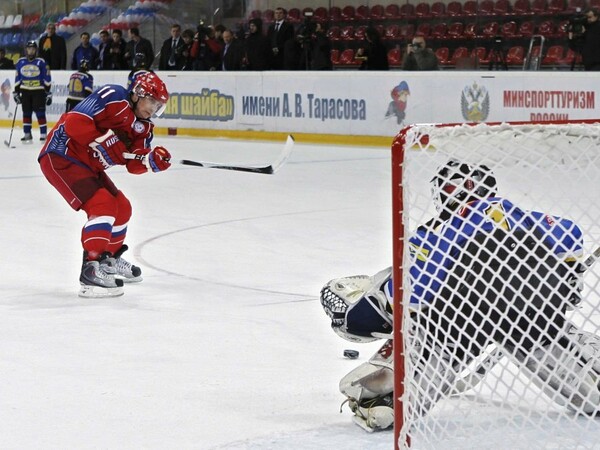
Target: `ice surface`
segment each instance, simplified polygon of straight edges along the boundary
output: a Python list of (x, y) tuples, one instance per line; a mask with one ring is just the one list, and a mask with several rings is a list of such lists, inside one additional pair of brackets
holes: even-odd
[[(391, 263), (390, 163), (388, 149), (297, 145), (287, 165), (271, 176), (178, 166), (162, 174), (132, 176), (119, 167), (108, 172), (132, 202), (134, 214), (129, 225), (127, 258), (143, 268), (145, 281), (138, 285), (125, 285), (125, 296), (108, 300), (88, 300), (77, 297), (81, 257), (80, 230), (86, 215), (72, 211), (42, 176), (36, 161), (39, 145), (21, 146), (19, 130), (15, 130), (16, 149), (1, 148), (0, 188), (3, 194), (2, 221), (3, 247), (0, 308), (0, 448), (241, 449), (390, 449), (393, 445), (392, 431), (368, 434), (353, 424), (346, 406), (340, 415), (341, 396), (336, 386), (342, 376), (372, 355), (381, 343), (351, 345), (333, 334), (317, 299), (321, 286), (331, 278), (359, 273), (372, 274)], [(284, 144), (160, 137), (154, 141), (172, 150), (173, 158), (228, 163), (271, 163)], [(341, 357), (345, 347), (360, 350), (360, 359), (352, 361)], [(0, 140), (8, 139), (9, 130), (1, 129)]]

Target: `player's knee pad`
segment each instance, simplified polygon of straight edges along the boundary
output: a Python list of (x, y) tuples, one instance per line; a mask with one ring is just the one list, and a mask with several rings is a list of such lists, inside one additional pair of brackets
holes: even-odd
[(342, 378), (339, 385), (340, 392), (349, 398), (358, 400), (375, 398), (375, 397), (388, 394), (393, 391), (394, 379), (393, 371), (389, 368), (375, 365), (370, 362), (365, 362), (354, 369)]
[(118, 191), (115, 197), (117, 201), (118, 211), (115, 218), (115, 224), (127, 224), (132, 214), (132, 207), (130, 202), (126, 196), (121, 192), (123, 191)]
[(82, 205), (82, 209), (86, 212), (89, 218), (104, 216), (109, 216), (115, 219), (118, 214), (119, 203), (116, 197), (111, 194), (105, 189), (101, 188), (96, 191), (91, 198)]

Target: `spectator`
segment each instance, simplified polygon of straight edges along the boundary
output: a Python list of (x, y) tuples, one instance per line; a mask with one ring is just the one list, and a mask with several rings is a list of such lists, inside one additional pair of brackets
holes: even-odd
[(111, 69), (110, 64), (111, 63), (110, 52), (112, 45), (112, 40), (107, 30), (101, 30), (99, 34), (100, 39), (100, 43), (98, 47), (98, 60), (96, 68), (100, 70), (106, 70)]
[(249, 21), (249, 33), (245, 41), (245, 65), (247, 70), (260, 71), (269, 70), (271, 66), (271, 59), (272, 53), (270, 41), (262, 34), (262, 20), (259, 18), (254, 18)]
[(222, 45), (224, 45), (223, 32), (227, 29), (224, 25), (220, 24), (214, 26), (214, 37), (217, 42)]
[(222, 46), (215, 38), (215, 33), (214, 29), (200, 25), (194, 37), (194, 41), (192, 45), (191, 55), (194, 60), (194, 70), (201, 71), (211, 71), (218, 70), (221, 65), (220, 57), (222, 50)]
[(362, 60), (360, 68), (362, 70), (389, 70), (389, 65), (387, 57), (387, 51), (382, 41), (378, 31), (373, 27), (368, 27), (365, 31), (365, 37), (366, 45), (357, 50), (356, 58)]
[(164, 41), (161, 48), (159, 64), (159, 70), (181, 70), (184, 64), (184, 58), (182, 54), (185, 43), (181, 36), (181, 27), (178, 23), (171, 26), (171, 37)]
[(331, 53), (331, 43), (320, 23), (316, 23), (314, 34), (311, 41), (311, 70), (332, 70)]
[(87, 32), (82, 32), (80, 36), (81, 44), (74, 49), (71, 65), (71, 69), (78, 70), (79, 65), (80, 61), (85, 59), (91, 67), (96, 67), (98, 58), (98, 50), (90, 44), (90, 34)]
[(128, 65), (133, 69), (135, 65), (134, 59), (137, 53), (143, 53), (145, 56), (145, 61), (146, 67), (150, 68), (154, 61), (154, 53), (152, 45), (148, 39), (141, 37), (139, 29), (136, 27), (129, 28), (130, 41), (126, 44), (125, 59)]
[(289, 40), (294, 38), (294, 27), (290, 23), (286, 21), (286, 10), (280, 7), (275, 9), (274, 16), (275, 20), (269, 27), (267, 33), (267, 38), (270, 43), (272, 53), (271, 58), (271, 67), (275, 70), (283, 70), (284, 64), (285, 43)]
[(189, 71), (193, 70), (193, 59), (191, 55), (191, 50), (193, 45), (194, 39), (194, 33), (192, 29), (187, 29), (182, 32), (181, 36), (183, 40), (184, 44), (182, 47), (182, 55), (183, 65), (181, 69), (185, 71)]
[(575, 34), (572, 30), (568, 32), (569, 43), (570, 47), (576, 51), (580, 50), (582, 59), (583, 66), (586, 71), (600, 71), (600, 23), (598, 19), (600, 12), (596, 9), (589, 9), (586, 13), (587, 23), (582, 30), (582, 34)]
[(128, 75), (127, 88), (129, 90), (134, 86), (137, 78), (138, 77), (143, 74), (154, 73), (153, 70), (149, 69), (146, 65), (146, 56), (142, 53), (137, 53), (134, 59), (134, 66)]
[(126, 44), (122, 36), (122, 32), (119, 28), (112, 31), (112, 42), (110, 50), (109, 69), (116, 70), (123, 70), (130, 69), (125, 59)]
[(430, 49), (426, 47), (426, 43), (423, 36), (415, 36), (412, 41), (413, 42), (407, 46), (407, 53), (402, 64), (402, 70), (415, 71), (421, 71), (438, 70), (438, 60), (434, 52)]
[(236, 39), (235, 39), (231, 30), (225, 30), (222, 35), (224, 41), (224, 45), (221, 57), (222, 64), (221, 66), (221, 70), (226, 71), (237, 71), (241, 70), (241, 66), (243, 54), (243, 49), (241, 43)]
[(0, 70), (6, 70), (15, 69), (15, 66), (13, 60), (6, 57), (5, 49), (4, 48), (0, 48)]
[(71, 75), (68, 86), (68, 93), (66, 101), (66, 113), (71, 110), (92, 93), (93, 89), (93, 82), (94, 80), (92, 75), (88, 73), (89, 69), (89, 64), (87, 60), (83, 59), (79, 62), (79, 69)]
[(48, 23), (45, 31), (40, 38), (38, 46), (40, 51), (39, 56), (44, 59), (48, 67), (52, 70), (66, 70), (67, 66), (67, 52), (65, 40), (60, 36), (56, 34), (56, 27), (54, 23)]

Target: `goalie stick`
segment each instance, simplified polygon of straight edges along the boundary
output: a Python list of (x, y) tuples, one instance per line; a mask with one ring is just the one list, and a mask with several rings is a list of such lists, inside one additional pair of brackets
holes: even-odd
[(288, 135), (285, 146), (278, 158), (273, 164), (266, 166), (229, 165), (207, 162), (201, 162), (189, 160), (182, 160), (178, 161), (180, 164), (206, 168), (239, 171), (263, 174), (273, 174), (284, 164), (291, 154), (295, 142), (292, 135)]
[[(488, 353), (486, 357), (477, 364), (471, 372), (458, 380), (452, 388), (452, 393), (456, 395), (464, 392), (469, 389), (473, 388), (482, 381), (484, 377), (494, 366), (498, 362), (502, 359), (504, 355), (502, 351), (498, 346)], [(584, 273), (591, 268), (598, 259), (600, 259), (600, 246), (594, 252), (583, 261)]]

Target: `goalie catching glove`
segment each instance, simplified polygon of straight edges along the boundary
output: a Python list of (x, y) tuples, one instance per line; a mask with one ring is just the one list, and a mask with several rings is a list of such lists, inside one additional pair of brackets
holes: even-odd
[(152, 150), (147, 148), (134, 150), (133, 153), (123, 153), (124, 158), (130, 160), (127, 164), (128, 171), (135, 174), (141, 174), (150, 171), (157, 173), (168, 169), (171, 165), (170, 161), (171, 156), (168, 150), (161, 146), (157, 146)]

